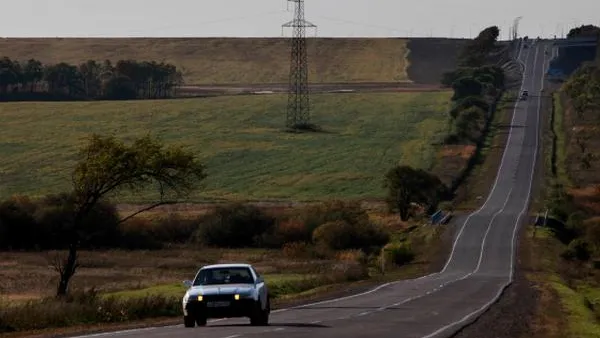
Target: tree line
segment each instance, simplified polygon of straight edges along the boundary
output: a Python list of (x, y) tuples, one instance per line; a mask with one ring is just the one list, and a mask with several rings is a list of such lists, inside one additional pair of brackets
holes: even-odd
[(453, 128), (446, 142), (451, 144), (461, 143), (476, 143), (481, 137), (484, 132), (489, 117), (489, 113), (504, 90), (505, 80), (505, 75), (502, 68), (494, 64), (496, 60), (492, 56), (498, 49), (496, 43), (500, 32), (497, 26), (492, 26), (485, 29), (473, 40), (468, 43), (460, 53), (457, 69), (444, 74), (442, 78), (442, 84), (452, 88), (454, 92), (452, 99), (453, 105), (449, 112), (451, 124)]
[[(450, 130), (445, 143), (480, 143), (491, 118), (488, 112), (492, 111), (498, 99), (503, 94), (505, 79), (504, 71), (499, 67), (493, 65), (494, 59), (493, 55), (499, 50), (496, 44), (500, 32), (497, 26), (492, 26), (485, 29), (474, 39), (468, 42), (460, 54), (457, 69), (443, 75), (442, 83), (455, 91), (452, 97), (453, 106), (449, 112)], [(440, 202), (452, 199), (452, 192), (455, 187), (448, 187), (435, 175), (425, 170), (401, 165), (389, 169), (385, 177), (385, 184), (388, 189), (387, 202), (390, 210), (398, 212), (404, 222), (414, 216), (417, 211), (415, 205), (424, 208), (426, 213), (430, 214), (435, 212)]]
[[(551, 228), (553, 235), (567, 247), (561, 254), (562, 258), (568, 261), (576, 261), (579, 269), (581, 263), (589, 261), (596, 257), (600, 254), (600, 223), (596, 217), (597, 213), (588, 205), (575, 200), (568, 188), (559, 180), (555, 170), (553, 179), (556, 181), (551, 185), (546, 204), (551, 218), (547, 222), (547, 227)], [(576, 118), (579, 124), (595, 126), (600, 117), (600, 55), (596, 55), (596, 63), (579, 63), (579, 67), (575, 71), (560, 88), (560, 92), (568, 105), (561, 113), (565, 114), (570, 108), (574, 114), (571, 119)], [(589, 146), (590, 141), (597, 141), (597, 131), (592, 127), (586, 132), (572, 130), (571, 124), (563, 126), (570, 144), (575, 144), (578, 150), (573, 153), (579, 159), (581, 170), (593, 170), (593, 163), (598, 160), (597, 150)], [(592, 25), (584, 25), (570, 30), (567, 38), (575, 38), (584, 36), (595, 36), (600, 38), (600, 28)], [(567, 165), (566, 169), (570, 169), (566, 163), (558, 163), (553, 157), (553, 165)], [(567, 177), (576, 181), (577, 176)], [(558, 145), (554, 144), (555, 150)]]
[(41, 61), (34, 59), (23, 62), (4, 57), (0, 61), (0, 99), (5, 100), (99, 100), (160, 99), (173, 97), (177, 87), (183, 83), (182, 73), (173, 65), (169, 63), (152, 61), (120, 60), (114, 64), (109, 60), (102, 62), (91, 60), (75, 65), (63, 62), (55, 64), (44, 65)]

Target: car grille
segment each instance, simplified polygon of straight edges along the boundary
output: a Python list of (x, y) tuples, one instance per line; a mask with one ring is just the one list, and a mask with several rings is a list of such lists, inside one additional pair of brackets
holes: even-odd
[(207, 302), (210, 301), (232, 301), (234, 300), (234, 296), (231, 294), (227, 294), (229, 295), (209, 295), (203, 296), (203, 300)]

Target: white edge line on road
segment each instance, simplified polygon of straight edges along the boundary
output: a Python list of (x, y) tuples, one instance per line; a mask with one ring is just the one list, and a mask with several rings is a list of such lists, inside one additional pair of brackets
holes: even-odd
[[(542, 71), (540, 93), (538, 97), (538, 105), (536, 113), (536, 139), (534, 152), (534, 156), (529, 183), (529, 188), (526, 201), (523, 208), (518, 216), (514, 226), (511, 242), (511, 256), (509, 278), (508, 282), (503, 285), (493, 299), (480, 308), (469, 314), (457, 321), (449, 324), (422, 338), (431, 338), (454, 326), (458, 325), (484, 312), (500, 298), (504, 291), (513, 281), (514, 265), (515, 245), (516, 237), (519, 227), (519, 223), (523, 215), (527, 212), (532, 188), (537, 160), (539, 141), (539, 122), (541, 106), (541, 94), (544, 88), (545, 77), (544, 73), (546, 61), (546, 57), (544, 54), (544, 61), (542, 65)], [(534, 65), (534, 77), (537, 60), (537, 56), (539, 51), (539, 45), (536, 50)]]
[(148, 328), (131, 329), (109, 332), (99, 333), (93, 334), (89, 334), (78, 336), (70, 336), (70, 338), (96, 337), (113, 336), (129, 333), (138, 332), (142, 332), (154, 330), (161, 327), (150, 327)]
[[(331, 303), (337, 302), (363, 296), (377, 292), (383, 288), (403, 282), (421, 280), (445, 272), (453, 257), (458, 242), (466, 225), (471, 217), (481, 212), (489, 201), (497, 185), (500, 171), (504, 163), (506, 152), (512, 133), (512, 128), (509, 132), (509, 137), (503, 155), (500, 166), (498, 170), (494, 184), (484, 204), (477, 210), (469, 215), (463, 224), (455, 240), (449, 257), (444, 267), (441, 271), (437, 272), (417, 278), (408, 280), (401, 280), (385, 283), (365, 292), (338, 298), (318, 302), (287, 308), (271, 311), (271, 313), (279, 313), (295, 309), (305, 308), (306, 307)], [(82, 338), (108, 336), (115, 336), (127, 333), (140, 332), (152, 330), (159, 328), (173, 328), (181, 326), (179, 324), (167, 326), (125, 330), (102, 333), (88, 335), (74, 336), (70, 336), (70, 338)], [(467, 278), (475, 272), (471, 272), (465, 276), (455, 280), (442, 284), (440, 288), (444, 286)], [(413, 297), (392, 306), (400, 305), (417, 298), (420, 298), (431, 293), (427, 293), (418, 297)], [(524, 65), (520, 58), (523, 51), (522, 45), (516, 61)], [(210, 320), (207, 322), (212, 323), (227, 320), (227, 317), (222, 319)], [(524, 70), (522, 79), (521, 90), (525, 82), (526, 75)], [(513, 122), (518, 105), (518, 100), (513, 111)], [(528, 49), (526, 59), (530, 53)], [(434, 292), (439, 290), (438, 287)]]
[(503, 212), (510, 199), (511, 195), (513, 189), (511, 189), (508, 194), (503, 204), (502, 208), (495, 213), (490, 221), (481, 245), (480, 249), (481, 253), (478, 262), (477, 266), (474, 270), (469, 273), (458, 278), (447, 282), (440, 285), (439, 287), (417, 296), (410, 297), (400, 302), (379, 308), (373, 312), (383, 311), (389, 308), (405, 304), (411, 301), (422, 298), (439, 291), (448, 285), (464, 280), (468, 278), (479, 271), (479, 268), (483, 259), (483, 253), (486, 241), (487, 235), (489, 232), (496, 217)]
[[(500, 176), (500, 174), (505, 162), (505, 159), (512, 135), (512, 127), (509, 131), (509, 135), (503, 153), (500, 164), (497, 171), (495, 180), (491, 190), (488, 195), (486, 200), (480, 208), (469, 215), (463, 224), (461, 228), (454, 241), (452, 249), (448, 259), (443, 268), (439, 273), (442, 273), (446, 271), (452, 260), (456, 247), (467, 224), (472, 217), (480, 213), (486, 206), (490, 200), (497, 186)], [(516, 61), (522, 64), (524, 69), (519, 93), (522, 91), (525, 83), (526, 75), (526, 67), (524, 63), (520, 60), (523, 50), (523, 46), (521, 43), (521, 47)], [(517, 97), (514, 109), (511, 123), (513, 125), (516, 114), (517, 107), (519, 102)], [(530, 53), (528, 48), (526, 59), (528, 58)]]

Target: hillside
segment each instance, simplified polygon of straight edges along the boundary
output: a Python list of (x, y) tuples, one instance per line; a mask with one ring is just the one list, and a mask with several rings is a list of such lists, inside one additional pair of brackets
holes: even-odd
[[(325, 94), (312, 97), (314, 120), (325, 132), (295, 135), (281, 132), (287, 96), (281, 95), (218, 97), (202, 99), (139, 101), (8, 103), (0, 105), (0, 123), (5, 129), (0, 135), (0, 154), (4, 161), (0, 165), (0, 197), (5, 198), (15, 194), (35, 195), (68, 190), (76, 151), (90, 133), (115, 134), (127, 139), (151, 132), (157, 134), (168, 144), (184, 144), (200, 156), (207, 167), (209, 177), (204, 187), (191, 197), (194, 201), (234, 198), (262, 200), (270, 199), (317, 200), (336, 198), (353, 199), (380, 199), (385, 193), (382, 184), (385, 170), (399, 162), (429, 169), (435, 160), (435, 144), (440, 142), (447, 127), (447, 111), (451, 92), (381, 93)], [(129, 196), (126, 201), (145, 201), (150, 196)]]
[[(281, 38), (7, 38), (0, 40), (0, 55), (19, 60), (35, 58), (45, 63), (55, 63), (59, 62), (78, 63), (91, 59), (102, 61), (108, 59), (114, 61), (120, 59), (157, 60), (170, 62), (182, 69), (187, 85), (278, 83), (285, 83), (288, 79), (290, 53), (287, 39)], [(453, 66), (458, 50), (466, 40), (438, 39), (364, 38), (311, 38), (308, 47), (310, 70), (310, 81), (316, 83), (345, 82), (399, 82), (410, 81), (427, 84), (437, 83), (442, 73)]]

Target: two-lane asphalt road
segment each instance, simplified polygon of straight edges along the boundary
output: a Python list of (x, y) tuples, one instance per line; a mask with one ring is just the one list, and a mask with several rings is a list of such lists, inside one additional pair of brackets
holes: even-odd
[(544, 54), (545, 43), (521, 51), (520, 58), (524, 65), (523, 89), (529, 91), (530, 99), (516, 103), (506, 148), (493, 188), (483, 206), (467, 218), (457, 233), (451, 255), (442, 271), (422, 278), (385, 284), (368, 292), (348, 297), (272, 312), (270, 327), (251, 327), (246, 319), (233, 319), (210, 321), (208, 327), (185, 329), (183, 325), (108, 333), (101, 336), (146, 337), (191, 337), (232, 338), (244, 337), (271, 338), (312, 337), (316, 338), (379, 337), (447, 337), (474, 319), (492, 304), (512, 280), (515, 247), (517, 230), (526, 216), (538, 150), (540, 110), (540, 94), (549, 57)]

